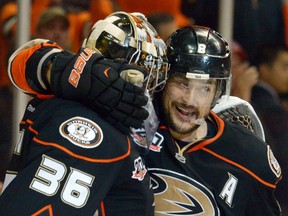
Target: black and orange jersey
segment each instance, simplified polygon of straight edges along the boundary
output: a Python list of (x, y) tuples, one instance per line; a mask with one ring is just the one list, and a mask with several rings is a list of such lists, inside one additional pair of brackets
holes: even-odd
[[(242, 126), (223, 121), (211, 111), (209, 118), (209, 125), (217, 131), (215, 135), (211, 138), (203, 140), (197, 140), (191, 143), (182, 143), (172, 138), (167, 126), (162, 123), (154, 137), (149, 153), (145, 157), (148, 171), (152, 178), (152, 183), (155, 199), (155, 215), (203, 215), (208, 216), (213, 215), (251, 215), (255, 216), (270, 215), (280, 215), (279, 206), (273, 195), (277, 183), (281, 178), (281, 170), (269, 146)], [(11, 73), (17, 86), (29, 92), (31, 87), (27, 81), (24, 72), (17, 78), (17, 69), (12, 67)], [(109, 139), (120, 141), (120, 135), (111, 135)], [(38, 131), (34, 123), (28, 126), (36, 133)], [(64, 116), (68, 116), (70, 109), (62, 108), (66, 111), (61, 112)], [(141, 146), (141, 142), (138, 143), (136, 138), (131, 137), (131, 141)], [(100, 145), (96, 150), (100, 150), (103, 145)], [(81, 116), (90, 119), (90, 115), (86, 116)], [(95, 119), (91, 117), (91, 120), (98, 123)], [(113, 145), (113, 151), (120, 152), (115, 149)], [(133, 214), (139, 216), (141, 212)], [(52, 111), (48, 107), (47, 112)], [(100, 127), (105, 127), (99, 123)], [(134, 206), (133, 201), (130, 206)], [(31, 93), (40, 93), (36, 91)]]
[(187, 144), (173, 139), (170, 134), (168, 128), (164, 125), (160, 126), (154, 138), (153, 143), (150, 147), (150, 151), (145, 157), (146, 162), (153, 186), (155, 201), (155, 215), (203, 215), (207, 216), (228, 215), (238, 216), (249, 215), (253, 216), (274, 215), (280, 215), (279, 207), (277, 202), (274, 198), (273, 192), (279, 179), (281, 178), (281, 170), (271, 150), (267, 144), (263, 142), (243, 127), (234, 123), (225, 122), (212, 112), (209, 117), (212, 127), (217, 128), (214, 136), (208, 139), (195, 141)]
[(153, 192), (150, 186), (150, 178), (142, 158), (126, 136), (120, 133), (93, 111), (75, 102), (56, 98), (41, 100), (36, 98), (29, 102), (20, 126), (21, 135), (18, 143), (15, 148), (10, 167), (7, 172), (4, 185), (5, 189), (0, 198), (0, 215), (32, 215), (36, 216), (45, 215), (55, 216), (60, 215), (83, 215), (116, 216), (153, 215), (154, 210), (153, 203)]
[(35, 95), (40, 98), (47, 98), (53, 96), (46, 76), (48, 70), (50, 70), (51, 66), (52, 59), (56, 57), (59, 53), (60, 54), (66, 53), (57, 43), (42, 39), (35, 39), (26, 43), (20, 47), (10, 56), (8, 64), (8, 74), (11, 82), (20, 90), (28, 94)]

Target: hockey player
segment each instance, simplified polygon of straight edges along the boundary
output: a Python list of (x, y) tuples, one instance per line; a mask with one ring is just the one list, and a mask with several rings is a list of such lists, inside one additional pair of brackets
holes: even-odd
[(155, 215), (206, 215), (249, 215), (254, 216), (271, 215), (280, 215), (280, 209), (278, 203), (274, 197), (273, 193), (281, 176), (281, 170), (269, 146), (244, 128), (236, 124), (222, 120), (211, 110), (215, 105), (221, 96), (227, 94), (230, 83), (230, 53), (228, 45), (218, 33), (208, 28), (198, 26), (181, 28), (173, 33), (167, 41), (167, 54), (170, 65), (169, 78), (159, 100), (155, 97), (154, 102), (161, 101), (159, 117), (161, 121), (160, 126), (149, 152), (145, 157), (152, 180), (155, 199)]
[[(125, 215), (154, 215), (153, 192), (150, 186), (150, 179), (144, 161), (130, 141), (128, 137), (118, 131), (98, 114), (77, 102), (59, 98), (41, 99), (42, 93), (50, 92), (47, 79), (43, 76), (35, 83), (34, 74), (26, 74), (28, 83), (32, 88), (28, 87), (27, 83), (20, 83), (19, 88), (37, 89), (41, 93), (29, 102), (25, 113), (20, 125), (21, 137), (15, 149), (10, 167), (7, 173), (4, 184), (5, 189), (0, 197), (0, 216), (21, 215), (100, 215), (104, 216)], [(49, 62), (53, 62), (52, 69), (55, 73), (52, 74), (51, 88), (56, 94), (61, 91), (64, 86), (69, 89), (69, 93), (80, 100), (83, 95), (88, 98), (96, 88), (98, 94), (97, 101), (92, 98), (84, 102), (99, 108), (102, 102), (103, 115), (110, 111), (112, 115), (120, 113), (118, 109), (130, 109), (132, 121), (137, 111), (133, 106), (126, 106), (125, 102), (142, 99), (137, 95), (133, 93), (135, 87), (124, 82), (119, 76), (119, 71), (126, 69), (126, 73), (133, 73), (140, 72), (143, 76), (142, 88), (150, 91), (162, 84), (165, 80), (167, 69), (166, 46), (148, 22), (141, 15), (117, 12), (102, 20), (95, 27), (104, 23), (113, 28), (113, 32), (123, 36), (122, 46), (115, 47), (113, 35), (98, 28), (93, 30), (100, 34), (108, 46), (106, 52), (113, 52), (113, 48), (117, 50), (114, 56), (107, 56), (113, 60), (106, 59), (94, 49), (90, 49), (88, 44), (76, 55), (64, 51), (56, 44), (45, 41), (32, 48), (32, 52), (18, 52), (17, 57), (12, 56), (13, 61), (10, 70), (17, 70), (21, 77), (26, 70), (44, 70)], [(27, 61), (25, 65), (18, 64), (19, 57)], [(40, 68), (35, 68), (33, 62), (40, 60)], [(18, 83), (19, 77), (11, 75), (12, 80)], [(127, 112), (121, 115), (124, 120), (128, 119)], [(131, 64), (142, 66), (146, 65), (144, 70)], [(122, 60), (115, 60), (118, 58), (126, 59), (129, 64)], [(126, 88), (132, 88), (130, 93)], [(44, 60), (49, 54), (50, 58)], [(80, 94), (77, 87), (81, 88)]]
[[(211, 110), (217, 103), (222, 95), (228, 94), (230, 82), (230, 52), (227, 43), (218, 33), (208, 28), (198, 26), (181, 28), (173, 34), (168, 41), (169, 60), (171, 64), (170, 76), (163, 92), (159, 92), (155, 97), (154, 101), (159, 109), (160, 127), (154, 138), (149, 152), (145, 157), (151, 174), (155, 199), (155, 215), (280, 215), (280, 209), (274, 197), (273, 192), (281, 176), (281, 170), (268, 145), (241, 126), (222, 120)], [(141, 145), (136, 137), (132, 136), (132, 140)]]

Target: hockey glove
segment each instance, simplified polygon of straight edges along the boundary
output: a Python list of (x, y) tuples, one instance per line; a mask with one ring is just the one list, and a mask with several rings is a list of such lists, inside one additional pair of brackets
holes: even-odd
[(76, 100), (94, 110), (124, 133), (129, 133), (130, 127), (139, 128), (144, 120), (148, 117), (148, 113), (142, 106), (147, 105), (147, 98), (143, 93), (142, 89), (130, 83), (123, 80), (120, 76), (121, 71), (128, 70), (139, 70), (145, 74), (144, 69), (143, 71), (138, 67), (130, 65), (125, 61), (104, 59), (103, 55), (95, 53), (95, 52), (87, 48), (79, 50), (81, 51), (76, 55), (67, 52), (62, 55), (58, 55), (53, 61), (51, 72), (51, 89), (55, 95), (63, 98)]

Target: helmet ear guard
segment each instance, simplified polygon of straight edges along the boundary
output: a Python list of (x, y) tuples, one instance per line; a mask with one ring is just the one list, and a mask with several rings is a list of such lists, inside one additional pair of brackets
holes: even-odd
[(179, 29), (171, 35), (166, 44), (167, 46), (167, 53), (170, 66), (169, 75), (178, 72), (186, 74), (186, 78), (192, 78), (197, 79), (205, 77), (207, 79), (217, 79), (217, 89), (212, 106), (213, 108), (222, 95), (230, 95), (231, 75), (230, 71), (231, 65), (230, 50), (228, 44), (219, 33), (209, 28), (201, 26), (188, 26)]

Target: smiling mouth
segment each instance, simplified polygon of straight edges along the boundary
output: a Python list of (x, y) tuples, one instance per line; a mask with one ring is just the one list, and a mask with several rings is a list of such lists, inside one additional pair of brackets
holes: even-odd
[(189, 117), (192, 117), (196, 115), (196, 113), (194, 109), (193, 110), (189, 109), (186, 109), (182, 107), (176, 106), (175, 106), (177, 110), (181, 115)]

